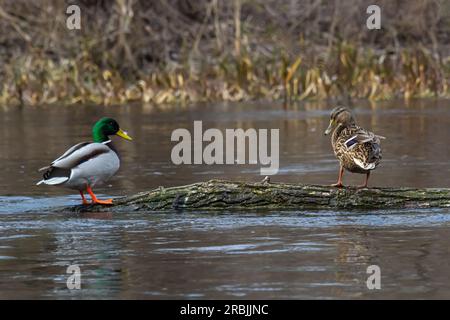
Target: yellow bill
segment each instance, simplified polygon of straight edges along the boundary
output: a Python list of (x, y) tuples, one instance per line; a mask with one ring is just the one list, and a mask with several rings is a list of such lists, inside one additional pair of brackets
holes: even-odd
[(333, 130), (334, 126), (334, 120), (330, 120), (329, 126), (328, 127), (324, 133), (326, 135), (327, 135)]
[(133, 139), (126, 133), (128, 132), (126, 132), (121, 129), (119, 129), (119, 131), (115, 134), (118, 136), (124, 139), (132, 141), (131, 140)]

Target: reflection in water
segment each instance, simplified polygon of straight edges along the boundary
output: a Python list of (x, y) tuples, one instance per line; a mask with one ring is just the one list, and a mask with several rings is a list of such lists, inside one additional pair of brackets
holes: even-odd
[[(294, 212), (230, 214), (215, 215), (206, 213), (190, 214), (119, 214), (110, 219), (59, 214), (2, 214), (0, 258), (0, 298), (234, 298), (392, 298), (400, 296), (406, 298), (449, 298), (448, 245), (450, 216), (444, 211), (436, 210), (432, 212), (404, 212), (391, 224), (387, 221), (381, 225), (381, 216), (391, 214), (381, 212), (348, 214), (344, 217), (331, 212), (299, 213)], [(66, 267), (77, 263), (82, 269), (82, 291), (69, 291), (65, 285), (67, 278)], [(377, 292), (366, 289), (366, 268), (373, 264), (380, 265), (382, 274), (382, 290)]]
[[(323, 103), (306, 103), (284, 110), (277, 104), (245, 103), (228, 105), (161, 108), (135, 105), (116, 107), (92, 107), (0, 109), (0, 231), (0, 298), (290, 298), (450, 298), (448, 244), (450, 217), (447, 210), (351, 212), (275, 212), (169, 213), (165, 214), (147, 213), (113, 214), (109, 213), (59, 214), (44, 212), (47, 207), (79, 203), (78, 195), (58, 188), (33, 186), (40, 177), (36, 171), (74, 143), (90, 139), (90, 127), (97, 118), (105, 115), (114, 117), (136, 139), (131, 143), (115, 143), (122, 154), (122, 167), (117, 176), (100, 191), (111, 196), (132, 193), (162, 185), (169, 186), (216, 178), (259, 181), (259, 165), (231, 166), (175, 166), (170, 162), (171, 132), (177, 128), (192, 128), (193, 120), (202, 120), (204, 128), (280, 128), (280, 171), (273, 181), (319, 183), (335, 182), (338, 165), (332, 153), (329, 138), (323, 136), (331, 107)], [(360, 124), (388, 138), (383, 142), (384, 156), (382, 164), (373, 175), (372, 185), (434, 187), (445, 187), (450, 169), (450, 151), (446, 146), (450, 125), (450, 114), (445, 101), (414, 101), (409, 105), (393, 101), (375, 105), (363, 103), (355, 109)], [(373, 264), (381, 266), (382, 291), (371, 291), (366, 288), (366, 267)], [(66, 268), (77, 263), (82, 269), (82, 291), (68, 291)], [(362, 176), (347, 174), (344, 182), (356, 184), (361, 182)], [(31, 214), (29, 210), (42, 210)]]

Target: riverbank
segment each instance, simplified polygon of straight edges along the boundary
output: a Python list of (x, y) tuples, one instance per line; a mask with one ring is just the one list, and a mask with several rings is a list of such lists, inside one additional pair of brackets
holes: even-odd
[(306, 55), (290, 56), (286, 55), (270, 58), (259, 57), (248, 54), (237, 57), (227, 57), (220, 61), (205, 65), (199, 70), (193, 72), (192, 65), (180, 65), (169, 68), (161, 68), (150, 73), (139, 75), (132, 80), (119, 71), (111, 68), (103, 68), (92, 60), (89, 54), (73, 59), (60, 58), (56, 59), (40, 55), (26, 55), (9, 61), (5, 68), (6, 72), (0, 93), (0, 103), (9, 105), (76, 104), (102, 104), (107, 105), (140, 102), (155, 104), (181, 103), (213, 101), (283, 100), (287, 102), (309, 99), (353, 99), (364, 98), (372, 100), (382, 100), (396, 98), (450, 97), (448, 79), (450, 79), (450, 56), (443, 59), (437, 59), (425, 48), (403, 49), (397, 53), (386, 51), (376, 51), (341, 42), (319, 56), (311, 57)]
[(366, 27), (368, 0), (298, 2), (294, 1), (256, 0), (211, 1), (201, 0), (163, 1), (117, 0), (112, 2), (92, 1), (78, 3), (80, 14), (80, 29), (68, 29), (67, 3), (52, 0), (45, 6), (31, 5), (26, 1), (11, 1), (0, 4), (0, 62), (0, 104), (17, 105), (125, 104), (131, 102), (142, 102), (157, 105), (177, 103), (262, 100), (281, 100), (287, 101), (334, 98), (345, 101), (356, 98), (379, 100), (398, 98), (449, 97), (450, 61), (450, 5), (444, 0), (429, 0), (409, 2), (395, 1), (379, 1), (381, 12), (381, 29), (373, 30)]

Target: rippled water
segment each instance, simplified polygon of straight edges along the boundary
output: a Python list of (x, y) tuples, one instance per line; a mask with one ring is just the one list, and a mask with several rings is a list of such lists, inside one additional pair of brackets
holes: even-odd
[[(450, 220), (449, 210), (408, 210), (361, 212), (318, 211), (314, 212), (281, 211), (132, 213), (125, 214), (95, 213), (76, 214), (50, 213), (50, 207), (79, 203), (78, 195), (66, 190), (33, 185), (40, 177), (36, 171), (74, 143), (89, 139), (90, 126), (99, 116), (112, 115), (134, 138), (134, 142), (116, 141), (122, 156), (122, 169), (108, 186), (98, 190), (99, 194), (111, 196), (133, 193), (162, 185), (178, 185), (215, 178), (239, 179), (249, 181), (260, 181), (259, 166), (208, 166), (204, 165), (174, 166), (170, 159), (172, 129), (183, 127), (191, 129), (194, 120), (203, 120), (203, 128), (280, 128), (280, 172), (272, 180), (324, 184), (335, 182), (338, 166), (332, 155), (329, 140), (321, 134), (327, 124), (329, 106), (324, 103), (311, 103), (294, 106), (287, 110), (274, 103), (244, 103), (227, 105), (155, 108), (145, 106), (99, 107), (82, 107), (0, 108), (0, 238), (0, 299), (13, 298), (293, 298), (450, 298), (449, 246)], [(357, 104), (356, 115), (361, 124), (388, 138), (383, 143), (384, 161), (371, 178), (371, 185), (393, 186), (446, 187), (450, 173), (450, 150), (447, 145), (450, 128), (450, 112), (447, 101), (413, 101), (408, 105), (395, 101), (375, 105)], [(68, 290), (66, 268), (72, 264), (79, 264), (82, 274), (82, 290)], [(367, 290), (367, 267), (374, 264), (381, 267), (381, 290)], [(363, 177), (358, 175), (346, 175), (345, 182), (359, 184)]]

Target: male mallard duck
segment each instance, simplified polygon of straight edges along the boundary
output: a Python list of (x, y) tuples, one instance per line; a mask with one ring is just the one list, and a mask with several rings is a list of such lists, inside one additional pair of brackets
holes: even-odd
[(384, 139), (384, 137), (376, 135), (356, 125), (355, 120), (350, 110), (344, 107), (335, 107), (332, 111), (329, 125), (325, 132), (326, 135), (333, 131), (331, 140), (333, 149), (336, 156), (340, 162), (340, 168), (338, 182), (332, 186), (339, 187), (343, 187), (342, 180), (344, 169), (356, 173), (366, 174), (366, 178), (364, 183), (361, 187), (366, 189), (371, 170), (375, 169), (381, 161), (382, 155), (380, 143), (380, 139)]
[(37, 185), (44, 183), (48, 185), (56, 185), (71, 188), (79, 191), (82, 198), (83, 204), (88, 204), (84, 196), (84, 190), (90, 194), (93, 203), (98, 204), (112, 204), (112, 199), (104, 200), (99, 200), (92, 191), (92, 187), (99, 183), (103, 183), (113, 176), (118, 170), (120, 166), (120, 161), (117, 152), (108, 136), (111, 135), (117, 135), (127, 140), (132, 140), (127, 133), (121, 130), (118, 123), (114, 119), (108, 118), (101, 118), (93, 127), (93, 142), (85, 142), (79, 143), (70, 148), (61, 156), (52, 162), (49, 166), (39, 169), (39, 171), (45, 171), (43, 180), (39, 181)]

